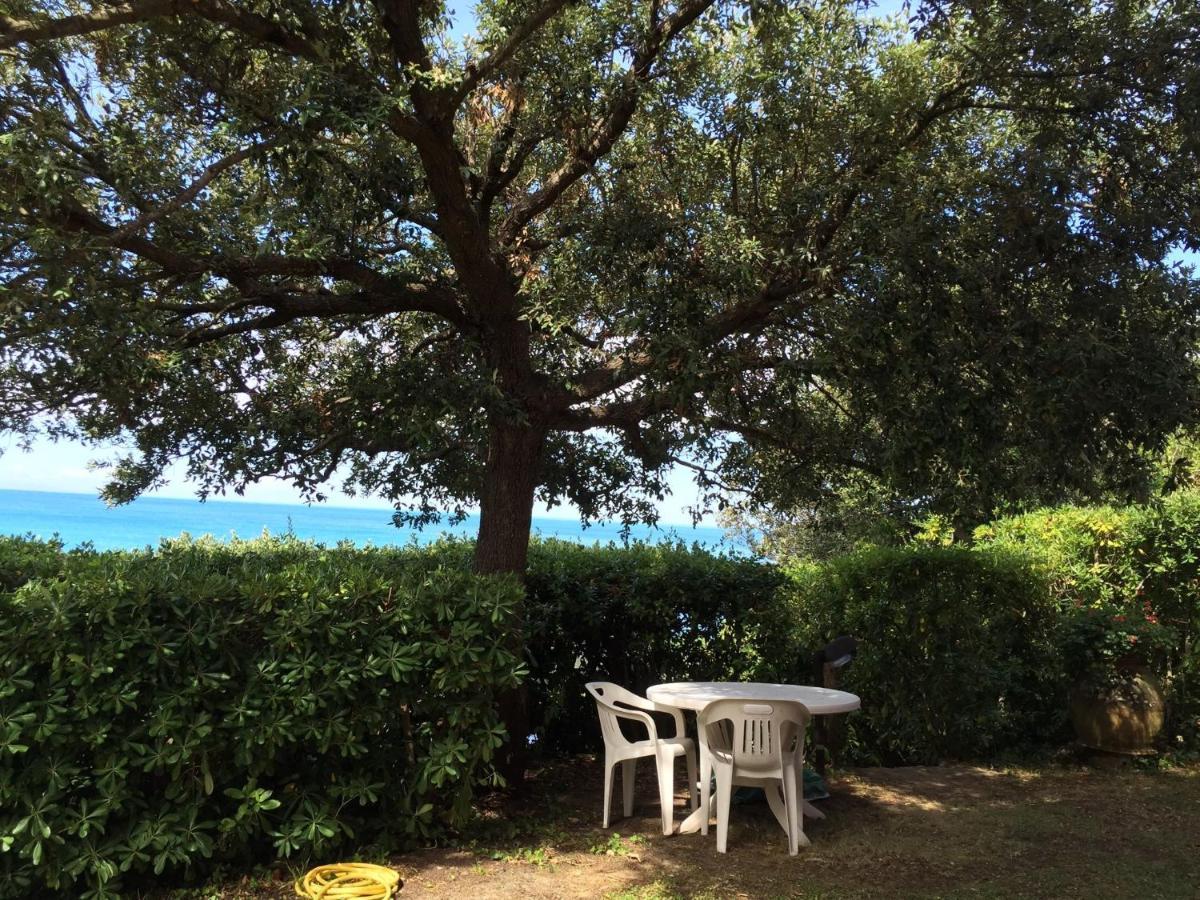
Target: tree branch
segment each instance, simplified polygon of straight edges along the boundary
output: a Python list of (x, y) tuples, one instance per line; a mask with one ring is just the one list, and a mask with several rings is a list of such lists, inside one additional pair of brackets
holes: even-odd
[(22, 20), (0, 17), (0, 50), (23, 44), (89, 34), (115, 27), (170, 15), (194, 15), (212, 22), (223, 24), (259, 41), (276, 46), (294, 55), (317, 61), (325, 61), (325, 54), (306, 38), (290, 31), (271, 19), (239, 8), (225, 0), (133, 0), (129, 2), (102, 7), (85, 14), (37, 20)]
[(686, 0), (675, 13), (654, 27), (642, 48), (637, 52), (608, 113), (596, 122), (585, 145), (577, 149), (571, 159), (547, 177), (542, 187), (516, 203), (498, 230), (500, 245), (510, 245), (523, 228), (544, 211), (548, 209), (600, 159), (608, 153), (625, 130), (637, 109), (641, 88), (650, 78), (653, 65), (670, 41), (711, 6), (714, 0)]
[[(404, 67), (412, 67), (424, 72), (429, 70), (431, 62), (421, 34), (420, 17), (421, 0), (375, 0), (375, 5), (389, 38), (397, 61)], [(414, 100), (426, 94), (425, 90), (414, 83), (413, 88)]]
[(442, 95), (425, 85), (423, 77), (432, 66), (421, 32), (422, 0), (374, 0), (398, 61), (409, 75), (409, 92), (415, 115), (391, 123), (398, 134), (409, 135), (420, 156), (429, 192), (434, 200), (440, 236), (453, 261), (468, 298), (488, 297), (490, 302), (479, 304), (475, 312), (490, 316), (499, 316), (516, 306), (515, 292), (503, 263), (493, 251), (489, 233), (469, 195), (464, 173), (465, 159), (455, 138), (452, 111), (448, 114), (439, 100)]
[(700, 475), (701, 486), (714, 486), (728, 493), (736, 493), (749, 494), (748, 489), (725, 482), (716, 471), (700, 464), (688, 460), (673, 453), (669, 458), (673, 464), (689, 469)]
[[(165, 247), (135, 234), (124, 234), (76, 202), (40, 218), (64, 231), (96, 235), (113, 246), (156, 264), (168, 275), (195, 277), (209, 273), (225, 278), (249, 300), (263, 300), (261, 305), (295, 313), (292, 317), (347, 314), (382, 314), (398, 312), (429, 312), (460, 328), (467, 327), (467, 319), (452, 289), (441, 285), (406, 281), (379, 272), (356, 260), (340, 257), (314, 259), (267, 255), (257, 257), (193, 256)], [(273, 277), (332, 277), (355, 284), (364, 290), (354, 295), (342, 295), (326, 292), (307, 295), (287, 294), (260, 284), (258, 278)], [(197, 307), (190, 310), (195, 313), (213, 311)]]
[(487, 214), (495, 200), (520, 173), (528, 158), (545, 138), (543, 134), (532, 134), (523, 139), (513, 150), (505, 166), (502, 158), (495, 156), (489, 162), (489, 167), (481, 193), (480, 202), (481, 209)]
[[(416, 311), (420, 301), (397, 304), (395, 299), (362, 291), (351, 294), (324, 293), (315, 295), (281, 294), (269, 294), (260, 298), (249, 297), (247, 305), (261, 305), (272, 310), (270, 313), (217, 326), (205, 325), (189, 330), (183, 337), (184, 346), (196, 346), (223, 338), (260, 329), (277, 327), (302, 318), (324, 318), (352, 315), (379, 315), (400, 311)], [(421, 292), (412, 286), (417, 297)]]
[(293, 33), (272, 19), (239, 8), (226, 0), (178, 0), (179, 10), (183, 12), (194, 11), (196, 15), (213, 22), (224, 24), (247, 36), (278, 47), (290, 53), (313, 61), (327, 62), (326, 54), (306, 37)]
[(121, 3), (105, 6), (88, 13), (62, 17), (33, 20), (19, 20), (0, 15), (0, 49), (7, 49), (21, 44), (89, 34), (121, 25), (134, 23), (158, 16), (169, 15), (178, 12), (178, 0), (133, 0), (133, 2)]
[(536, 9), (523, 21), (515, 26), (503, 42), (480, 61), (468, 63), (465, 76), (450, 98), (450, 106), (455, 109), (469, 93), (480, 83), (488, 78), (506, 63), (529, 38), (556, 14), (575, 0), (548, 0)]
[(236, 165), (248, 159), (256, 153), (277, 146), (283, 141), (277, 137), (250, 145), (211, 164), (186, 188), (170, 200), (155, 209), (147, 211), (131, 222), (121, 226), (110, 235), (110, 239), (115, 243), (141, 230), (192, 201), (221, 174)]

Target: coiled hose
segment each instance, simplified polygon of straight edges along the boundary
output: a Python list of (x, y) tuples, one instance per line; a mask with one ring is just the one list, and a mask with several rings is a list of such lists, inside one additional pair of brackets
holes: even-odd
[(295, 882), (295, 893), (305, 900), (391, 900), (402, 885), (399, 874), (393, 870), (382, 866), (365, 863), (340, 863), (315, 867)]

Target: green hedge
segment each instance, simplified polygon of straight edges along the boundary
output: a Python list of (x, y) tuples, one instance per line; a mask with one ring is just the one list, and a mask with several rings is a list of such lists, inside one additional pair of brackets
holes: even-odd
[[(0, 536), (0, 593), (9, 592), (30, 580), (57, 575), (68, 561), (62, 545), (58, 540), (44, 541), (29, 537)], [(87, 556), (88, 551), (74, 551), (71, 556)]]
[[(496, 691), (515, 684), (521, 667), (504, 646), (521, 589), (511, 579), (478, 579), (458, 569), (425, 569), (401, 552), (318, 549), (291, 540), (238, 543), (167, 543), (158, 552), (63, 556), (60, 576), (29, 581), (0, 601), (0, 874), (0, 896), (40, 895), (55, 890), (71, 896), (115, 896), (118, 885), (151, 873), (175, 878), (209, 859), (329, 856), (342, 847), (384, 840), (390, 847), (464, 822), (475, 785), (492, 780), (491, 757), (504, 736), (493, 703)], [(12, 571), (12, 546), (0, 567)]]
[(1044, 509), (997, 520), (975, 530), (974, 539), (980, 547), (1017, 554), (1028, 560), (1044, 578), (1053, 596), (1062, 603), (1082, 602), (1088, 604), (1120, 600), (1136, 582), (1131, 551), (1134, 541), (1135, 510), (1107, 506), (1093, 507), (1064, 506)]
[(789, 611), (779, 590), (784, 578), (777, 568), (746, 558), (711, 554), (699, 548), (663, 544), (589, 548), (563, 541), (540, 541), (531, 547), (527, 589), (530, 675), (528, 681), (539, 741), (545, 749), (556, 751), (594, 750), (602, 745), (593, 701), (584, 691), (586, 681), (610, 680), (639, 692), (655, 682), (678, 680), (773, 680), (792, 670), (799, 655)]
[[(14, 540), (0, 544), (0, 569), (7, 585), (25, 585), (0, 601), (0, 637), (10, 649), (0, 667), (0, 812), (0, 878), (18, 893), (45, 888), (109, 891), (147, 872), (181, 875), (219, 859), (306, 855), (376, 840), (393, 844), (463, 823), (474, 785), (492, 776), (488, 763), (500, 739), (492, 701), (497, 689), (513, 682), (519, 666), (503, 649), (519, 587), (469, 576), (470, 543), (445, 540), (423, 548), (326, 549), (294, 540), (267, 539), (242, 543), (167, 542), (155, 553), (63, 553), (57, 544)], [(641, 690), (652, 682), (676, 678), (771, 679), (789, 676), (799, 656), (776, 567), (681, 546), (582, 547), (569, 542), (539, 541), (532, 546), (526, 608), (530, 700), (539, 746), (547, 751), (595, 750), (600, 741), (593, 703), (582, 685), (604, 677)]]
[(985, 759), (1051, 742), (1064, 736), (1067, 684), (1053, 647), (1057, 610), (1043, 583), (1024, 559), (1008, 554), (953, 547), (876, 548), (792, 571), (797, 630), (803, 644), (816, 645), (840, 633), (859, 638), (859, 653), (843, 677), (843, 687), (862, 696), (863, 710), (849, 717), (849, 756), (842, 761), (925, 764), (954, 759)]
[(1131, 527), (1133, 567), (1137, 579), (1132, 589), (1178, 636), (1177, 645), (1169, 661), (1166, 682), (1168, 706), (1167, 732), (1173, 746), (1190, 748), (1200, 753), (1200, 493), (1189, 492), (1172, 495), (1156, 506), (1138, 512)]
[(999, 520), (977, 530), (975, 537), (982, 547), (1021, 553), (1046, 579), (1052, 595), (1064, 604), (1138, 603), (1172, 628), (1179, 639), (1161, 674), (1166, 693), (1168, 714), (1166, 736), (1169, 747), (1200, 751), (1200, 493), (1188, 491), (1173, 494), (1149, 505), (1125, 507), (1057, 507)]
[(1170, 749), (1200, 751), (1200, 492), (1180, 492), (1143, 507), (1056, 507), (998, 520), (976, 530), (973, 547), (875, 549), (792, 570), (798, 643), (812, 646), (839, 633), (852, 633), (861, 640), (861, 655), (847, 671), (845, 684), (864, 698), (864, 711), (850, 718), (850, 761), (929, 762), (953, 758), (980, 759), (1071, 739), (1065, 722), (1066, 694), (1076, 675), (1063, 664), (1063, 624), (1075, 606), (1134, 602), (1172, 628), (1179, 639), (1161, 674), (1169, 708), (1163, 744)]
[[(594, 703), (583, 687), (589, 680), (611, 680), (640, 692), (653, 683), (676, 679), (709, 680), (777, 679), (790, 672), (803, 651), (797, 647), (789, 609), (779, 589), (786, 579), (779, 568), (747, 557), (709, 552), (699, 546), (673, 543), (588, 546), (556, 539), (533, 539), (525, 585), (526, 679), (535, 740), (539, 749), (550, 753), (594, 751), (601, 741)], [(424, 572), (439, 567), (466, 570), (471, 566), (473, 542), (449, 537), (423, 546), (372, 549), (365, 552), (391, 560), (390, 564)], [(302, 555), (309, 545), (294, 542)]]

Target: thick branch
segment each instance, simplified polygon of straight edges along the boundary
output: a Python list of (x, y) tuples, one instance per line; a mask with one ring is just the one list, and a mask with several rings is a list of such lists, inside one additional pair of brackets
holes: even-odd
[(22, 20), (0, 17), (0, 50), (21, 44), (89, 34), (115, 27), (170, 15), (195, 15), (210, 21), (223, 24), (264, 43), (274, 45), (294, 55), (318, 61), (324, 61), (324, 54), (305, 37), (295, 34), (269, 18), (241, 9), (225, 0), (136, 0), (132, 2), (102, 7), (89, 13), (52, 19)]
[[(499, 154), (489, 161), (489, 167), (481, 193), (480, 206), (486, 215), (495, 200), (519, 174), (530, 156), (545, 138), (544, 134), (532, 134), (523, 139), (513, 150), (506, 163)], [(504, 148), (497, 147), (505, 152)]]
[[(421, 34), (421, 0), (375, 0), (375, 6), (380, 15), (385, 30), (388, 34), (396, 59), (403, 67), (412, 67), (422, 72), (428, 71), (432, 64)], [(427, 92), (415, 82), (412, 87), (415, 102)]]
[(364, 291), (348, 294), (322, 293), (313, 295), (291, 294), (272, 294), (257, 298), (249, 298), (249, 305), (261, 305), (271, 310), (270, 313), (215, 326), (205, 325), (188, 331), (183, 338), (184, 345), (194, 346), (234, 335), (280, 326), (302, 318), (325, 318), (355, 315), (375, 316), (400, 311), (416, 311), (420, 309), (423, 286), (411, 285), (409, 297), (399, 298), (379, 295)]
[[(266, 255), (258, 257), (198, 256), (167, 248), (135, 234), (124, 234), (75, 202), (71, 206), (42, 217), (48, 223), (69, 232), (92, 234), (120, 249), (158, 265), (167, 275), (194, 277), (209, 273), (225, 278), (249, 300), (261, 301), (261, 305), (295, 313), (290, 317), (348, 314), (379, 314), (413, 311), (433, 313), (459, 328), (466, 327), (467, 319), (451, 289), (438, 285), (409, 282), (379, 272), (356, 260), (338, 257), (314, 259)], [(332, 277), (355, 284), (364, 290), (354, 295), (342, 295), (325, 292), (304, 295), (288, 294), (261, 284), (259, 278), (280, 277)], [(190, 312), (208, 312), (212, 310), (194, 307)]]
[(552, 420), (553, 427), (569, 431), (585, 431), (595, 428), (614, 428), (624, 430), (638, 426), (646, 417), (671, 409), (675, 402), (675, 397), (665, 391), (643, 395), (614, 403), (583, 408), (566, 409), (556, 414)]
[(452, 259), (468, 299), (479, 315), (497, 317), (510, 313), (517, 303), (505, 266), (494, 254), (487, 228), (470, 199), (464, 175), (465, 159), (455, 139), (453, 119), (440, 102), (441, 95), (424, 84), (422, 76), (431, 69), (430, 55), (423, 41), (421, 25), (422, 0), (374, 0), (388, 34), (397, 60), (409, 73), (409, 92), (415, 113), (413, 117), (393, 118), (390, 123), (397, 134), (411, 139), (420, 155), (428, 189), (435, 202), (438, 231)]
[(178, 0), (136, 0), (131, 2), (105, 6), (88, 13), (63, 17), (55, 19), (21, 20), (0, 16), (0, 49), (7, 49), (21, 44), (84, 35), (122, 25), (141, 21), (158, 16), (173, 14), (178, 10)]
[[(578, 399), (569, 402), (576, 404), (562, 412), (555, 424), (567, 430), (586, 430), (599, 427), (625, 428), (638, 423), (648, 416), (675, 408), (681, 400), (678, 390), (668, 387), (600, 404), (580, 408)], [(747, 373), (758, 371), (783, 369), (801, 370), (811, 378), (817, 371), (812, 366), (784, 356), (749, 353), (741, 353), (736, 349), (721, 351), (712, 361), (722, 371), (729, 373)], [(613, 368), (612, 376), (620, 375), (623, 384), (627, 384), (633, 378), (625, 378), (623, 372)]]
[(225, 24), (247, 36), (278, 47), (294, 55), (317, 61), (326, 61), (325, 53), (305, 37), (295, 34), (271, 19), (239, 8), (225, 0), (179, 0), (180, 11), (194, 10), (197, 15), (210, 21)]

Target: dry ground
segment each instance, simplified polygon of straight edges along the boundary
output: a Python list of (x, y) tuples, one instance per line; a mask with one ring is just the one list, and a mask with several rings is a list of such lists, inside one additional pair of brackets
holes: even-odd
[[(591, 759), (541, 771), (531, 790), (524, 814), (515, 820), (490, 817), (477, 842), (468, 848), (424, 850), (391, 859), (406, 879), (400, 898), (469, 898), (475, 900), (602, 898), (609, 900), (672, 900), (676, 898), (827, 898), (889, 897), (1200, 898), (1200, 768), (1152, 772), (1063, 769), (995, 771), (970, 767), (865, 769), (843, 772), (831, 779), (832, 798), (821, 803), (829, 818), (805, 823), (812, 846), (788, 858), (784, 836), (764, 804), (734, 806), (727, 855), (717, 855), (714, 835), (661, 836), (652, 766), (641, 765), (634, 818), (615, 821), (608, 832), (600, 828), (600, 767)], [(292, 896), (286, 881), (267, 879), (238, 881), (185, 896), (216, 900)], [(682, 792), (677, 799), (677, 818), (685, 812)]]

